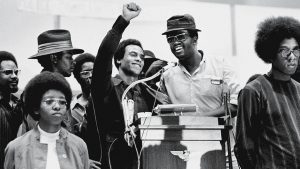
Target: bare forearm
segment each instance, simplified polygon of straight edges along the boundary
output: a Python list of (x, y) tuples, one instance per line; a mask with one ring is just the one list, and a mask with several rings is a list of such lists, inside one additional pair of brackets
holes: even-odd
[[(202, 115), (206, 116), (210, 116), (217, 117), (223, 116), (225, 115), (225, 111), (224, 106), (223, 104), (222, 106), (218, 108), (208, 112), (202, 112)], [(228, 107), (229, 105), (229, 110), (231, 114), (232, 117), (236, 116), (237, 109), (237, 105), (229, 104)]]

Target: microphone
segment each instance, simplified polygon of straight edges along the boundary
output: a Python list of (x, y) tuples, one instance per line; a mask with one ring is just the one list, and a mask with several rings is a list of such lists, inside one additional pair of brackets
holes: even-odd
[(133, 124), (134, 116), (134, 101), (131, 99), (124, 98), (124, 100), (122, 100), (122, 104), (124, 116), (125, 128), (124, 138), (126, 141), (128, 146), (132, 147), (133, 145), (133, 141), (136, 136), (136, 134), (134, 132), (135, 128)]
[[(135, 135), (131, 126), (133, 120), (134, 108), (134, 103), (131, 103), (134, 101), (129, 101), (126, 96), (127, 93), (131, 88), (140, 83), (145, 83), (145, 82), (153, 79), (159, 76), (165, 71), (172, 67), (176, 66), (177, 64), (173, 62), (171, 62), (167, 65), (165, 66), (153, 75), (149, 77), (142, 79), (136, 81), (130, 84), (125, 90), (122, 95), (121, 99), (123, 111), (123, 115), (125, 127), (125, 137), (128, 137), (128, 134), (132, 135), (133, 139)], [(128, 145), (130, 145), (130, 142), (128, 142)]]
[(177, 112), (181, 112), (179, 113), (186, 112), (197, 112), (198, 107), (197, 106), (196, 104), (168, 104), (166, 105), (158, 105), (154, 108), (154, 112), (158, 114)]
[(230, 103), (230, 89), (227, 83), (223, 81), (223, 88), (222, 93), (223, 103), (224, 105)]
[(224, 107), (225, 121), (225, 122), (227, 126), (231, 126), (231, 119), (232, 117), (229, 105), (230, 103), (230, 89), (226, 82), (223, 82), (223, 86), (222, 97)]
[(163, 67), (162, 68), (162, 72), (164, 72), (170, 68), (177, 66), (177, 63), (175, 62), (167, 62), (167, 65)]

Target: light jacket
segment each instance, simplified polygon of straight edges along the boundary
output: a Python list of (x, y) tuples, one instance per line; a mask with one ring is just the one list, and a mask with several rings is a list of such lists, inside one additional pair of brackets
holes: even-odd
[[(31, 130), (23, 135), (10, 142), (7, 146), (5, 150), (5, 156), (4, 169), (45, 169), (47, 160), (47, 153), (48, 145), (46, 144), (40, 143), (40, 133), (38, 130), (37, 126)], [(56, 146), (57, 154), (60, 166), (61, 169), (88, 169), (89, 167), (88, 158), (89, 160), (87, 147), (84, 141), (80, 138), (70, 133), (65, 129), (61, 127), (59, 138), (56, 142)]]

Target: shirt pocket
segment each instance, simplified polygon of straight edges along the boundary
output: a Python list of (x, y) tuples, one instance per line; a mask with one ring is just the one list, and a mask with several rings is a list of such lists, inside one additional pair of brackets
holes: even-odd
[(207, 75), (199, 79), (197, 87), (198, 87), (197, 91), (200, 91), (200, 95), (207, 97), (217, 97), (217, 98), (221, 97), (222, 93), (223, 84), (223, 80), (222, 79), (218, 77), (212, 76)]

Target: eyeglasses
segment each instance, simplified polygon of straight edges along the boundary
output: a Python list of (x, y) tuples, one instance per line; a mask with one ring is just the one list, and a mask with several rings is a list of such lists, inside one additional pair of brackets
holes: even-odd
[(55, 102), (56, 103), (61, 107), (65, 108), (67, 105), (67, 101), (65, 99), (53, 98), (49, 98), (43, 101), (41, 102), (43, 102), (48, 106), (54, 106)]
[(82, 77), (83, 78), (88, 78), (92, 76), (93, 70), (89, 70), (85, 71), (81, 71), (80, 74)]
[(15, 74), (17, 76), (20, 74), (21, 70), (19, 69), (6, 69), (4, 70), (0, 70), (0, 72), (5, 74), (6, 75), (11, 75)]
[(291, 50), (286, 48), (283, 48), (279, 50), (279, 52), (283, 58), (287, 58), (292, 53), (297, 57), (299, 57), (300, 55), (300, 49)]
[(187, 39), (187, 35), (189, 34), (186, 33), (182, 33), (174, 36), (171, 36), (167, 37), (167, 42), (170, 44), (176, 42), (174, 41), (178, 41), (182, 42), (186, 40)]

